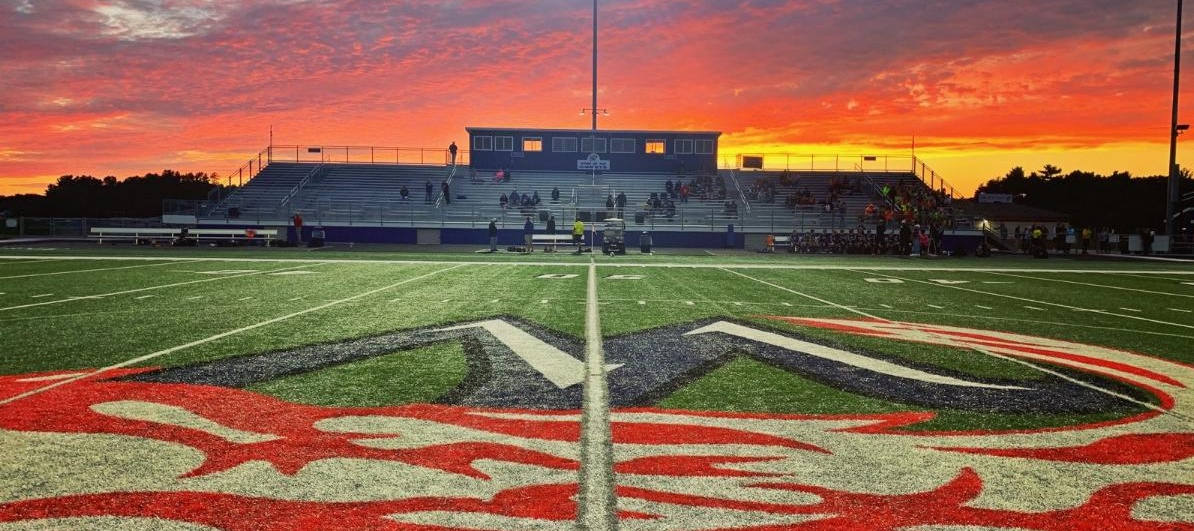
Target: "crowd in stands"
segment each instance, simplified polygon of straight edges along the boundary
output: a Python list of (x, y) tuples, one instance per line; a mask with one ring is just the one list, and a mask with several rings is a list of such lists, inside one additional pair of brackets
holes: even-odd
[(792, 230), (787, 245), (787, 250), (792, 253), (815, 254), (862, 254), (883, 255), (892, 254), (906, 256), (935, 256), (943, 254), (944, 228), (940, 225), (923, 226), (909, 222), (901, 222), (898, 231), (893, 233), (887, 230), (887, 223), (880, 221), (876, 225), (874, 230), (869, 231), (862, 225), (854, 229), (835, 229), (821, 230), (811, 229), (806, 232)]

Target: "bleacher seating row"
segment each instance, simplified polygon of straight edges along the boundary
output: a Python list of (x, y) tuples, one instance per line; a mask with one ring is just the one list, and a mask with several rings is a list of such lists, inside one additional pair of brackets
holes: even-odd
[[(298, 212), (310, 223), (337, 222), (341, 223), (422, 226), (475, 226), (494, 217), (513, 223), (525, 215), (555, 215), (560, 222), (581, 215), (591, 218), (618, 215), (626, 219), (629, 227), (648, 226), (680, 230), (721, 230), (732, 223), (745, 230), (773, 230), (793, 227), (852, 228), (868, 203), (884, 206), (876, 190), (884, 185), (896, 186), (900, 182), (921, 183), (912, 173), (791, 172), (788, 184), (775, 186), (774, 200), (768, 201), (748, 193), (756, 182), (764, 180), (779, 184), (779, 172), (722, 172), (712, 178), (726, 183), (726, 196), (701, 198), (693, 194), (686, 203), (673, 198), (674, 207), (654, 212), (643, 206), (652, 193), (663, 195), (668, 178), (676, 185), (693, 182), (694, 175), (627, 174), (611, 173), (594, 176), (580, 172), (515, 172), (509, 181), (495, 182), (493, 172), (473, 173), (466, 167), (405, 165), (274, 163), (205, 214), (204, 219), (284, 221)], [(855, 191), (838, 196), (845, 209), (826, 213), (820, 202), (829, 197), (834, 178), (858, 181)], [(501, 208), (499, 197), (515, 193), (540, 196), (540, 203), (531, 208)], [(786, 196), (803, 191), (809, 192), (818, 204), (792, 208), (785, 205)], [(607, 197), (626, 194), (627, 207), (619, 212), (605, 212)], [(452, 174), (450, 201), (440, 197), (440, 184)], [(432, 185), (432, 200), (426, 200), (425, 184)], [(559, 187), (559, 201), (552, 201), (552, 187)], [(404, 200), (399, 192), (405, 185), (409, 194)]]

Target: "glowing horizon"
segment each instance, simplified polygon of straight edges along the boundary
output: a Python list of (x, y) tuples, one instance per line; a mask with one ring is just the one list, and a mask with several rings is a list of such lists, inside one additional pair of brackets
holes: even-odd
[[(422, 0), (393, 6), (364, 0), (253, 0), (238, 2), (193, 0), (0, 0), (0, 194), (39, 193), (61, 174), (130, 175), (169, 170), (229, 173), (268, 144), (269, 125), (275, 126), (275, 144), (377, 145), (441, 148), (453, 140), (465, 147), (465, 126), (586, 128), (589, 118), (576, 112), (589, 104), (589, 2), (516, 0), (437, 2)], [(1169, 0), (1135, 2), (1060, 0), (959, 1), (926, 9), (925, 2), (850, 3), (833, 0), (699, 2), (694, 0), (611, 0), (602, 2), (600, 105), (612, 112), (600, 122), (603, 128), (723, 131), (719, 153), (728, 159), (739, 153), (855, 154), (909, 156), (914, 135), (917, 155), (964, 193), (1017, 165), (1033, 171), (1048, 162), (1068, 170), (1163, 175), (1167, 159), (1174, 9)], [(1179, 148), (1179, 163), (1194, 165), (1194, 158)], [(1194, 109), (1194, 99), (1184, 98), (1183, 116)]]

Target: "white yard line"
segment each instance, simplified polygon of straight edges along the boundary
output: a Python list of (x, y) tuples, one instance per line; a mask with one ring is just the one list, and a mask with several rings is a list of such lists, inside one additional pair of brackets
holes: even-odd
[(1175, 308), (1170, 308), (1168, 309), (1175, 312), (1188, 313), (1192, 313), (1192, 310), (1181, 309)]
[[(1155, 274), (1135, 273), (1117, 273), (1116, 276), (1125, 276), (1155, 280), (1163, 280), (1179, 282), (1185, 282), (1194, 281), (1194, 276), (1182, 278), (1163, 277)], [(1178, 274), (1173, 272), (1163, 274)], [(1193, 275), (1194, 273), (1189, 273)]]
[(7, 276), (0, 277), (0, 280), (48, 276), (63, 275), (81, 273), (86, 273), (126, 269), (161, 266), (168, 265), (177, 265), (173, 262), (162, 262), (164, 263), (146, 264), (141, 264), (130, 266), (124, 266), (78, 270), (74, 270), (54, 272), (28, 274)]
[[(1079, 382), (1048, 368), (1039, 366), (1026, 360), (1016, 359), (994, 353), (982, 348), (973, 347), (976, 351), (1027, 366), (1048, 374), (1054, 375), (1103, 393), (1135, 403), (1145, 405), (1164, 414), (1173, 414), (1172, 412), (1151, 404), (1144, 403), (1130, 397), (1084, 382)], [(978, 290), (974, 290), (951, 285), (911, 279), (900, 279), (906, 282), (919, 282), (925, 284), (949, 288), (961, 289), (978, 293), (985, 293)], [(894, 321), (871, 315), (849, 307), (822, 300), (816, 299), (867, 316), (874, 319), (890, 323)], [(791, 292), (787, 288), (756, 279), (754, 280)], [(729, 271), (742, 276), (752, 278), (737, 272)], [(1181, 415), (1174, 415), (1180, 418), (1187, 419)], [(860, 271), (853, 271), (862, 274), (866, 274)], [(803, 295), (810, 298), (815, 298), (811, 296)], [(1047, 305), (1053, 303), (1041, 303)]]
[(945, 309), (945, 307), (937, 305), (931, 304), (927, 304), (927, 306), (932, 308), (939, 309)]
[(824, 304), (851, 312), (868, 318), (884, 320), (873, 315), (860, 310), (842, 305), (800, 292), (766, 281), (729, 269), (722, 268), (723, 271), (749, 279), (796, 295), (820, 302)]
[(1016, 274), (997, 272), (991, 272), (990, 274), (1049, 282), (1055, 282), (1093, 287), (1159, 295), (1194, 298), (1194, 295), (1157, 291), (1109, 285), (1048, 278)]
[(591, 257), (588, 272), (585, 324), (586, 345), (585, 354), (585, 378), (582, 402), (580, 465), (577, 524), (579, 528), (588, 531), (612, 531), (616, 529), (617, 520), (612, 448), (612, 438), (605, 363), (603, 353), (597, 290), (597, 268)]
[[(302, 265), (270, 270), (265, 270), (235, 275), (209, 278), (174, 283), (120, 291), (91, 296), (92, 297), (104, 297), (134, 293), (200, 283), (229, 280), (230, 279), (280, 271), (290, 270), (320, 265), (320, 263), (312, 263)], [(72, 297), (72, 298), (60, 299), (43, 302), (20, 305), (0, 308), (0, 312), (40, 306), (56, 304), (78, 300), (84, 300), (84, 298), (78, 297)]]
[(988, 306), (980, 305), (975, 305), (976, 308), (987, 310), (994, 310), (994, 308)]
[(949, 313), (931, 312), (916, 310), (887, 310), (876, 308), (863, 308), (861, 309), (877, 312), (884, 312), (923, 315), (938, 317), (956, 317), (986, 320), (1017, 322), (1036, 324), (1041, 324), (1090, 329), (1132, 333), (1138, 334), (1189, 339), (1194, 339), (1194, 335), (1189, 335), (1133, 329), (1120, 328), (1049, 321), (1042, 321), (1038, 319), (1024, 319), (984, 315)]
[(217, 334), (201, 339), (134, 358), (70, 378), (56, 381), (48, 385), (28, 391), (0, 401), (0, 407), (37, 394), (90, 377), (96, 376), (106, 372), (136, 364), (170, 354), (181, 350), (208, 343), (227, 337), (252, 330), (365, 297), (377, 293), (411, 282), (423, 279), (442, 272), (448, 271), (461, 266), (455, 266), (438, 270), (345, 298), (315, 306), (310, 308)]
[[(16, 260), (7, 262), (3, 261), (0, 261), (0, 264), (5, 265), (17, 265), (49, 262), (58, 261), (58, 259), (41, 259), (39, 260)], [(1, 278), (10, 278), (8, 277), (0, 277)]]
[(917, 283), (944, 288), (953, 289), (994, 297), (1006, 298), (1034, 304), (1057, 307), (1106, 315), (1110, 316), (1190, 329), (1194, 329), (1194, 325), (1189, 325), (1142, 317), (1134, 315), (1113, 312), (1039, 300), (967, 288), (956, 285), (947, 285), (875, 272), (873, 269), (855, 269), (854, 272), (860, 274), (871, 274)]

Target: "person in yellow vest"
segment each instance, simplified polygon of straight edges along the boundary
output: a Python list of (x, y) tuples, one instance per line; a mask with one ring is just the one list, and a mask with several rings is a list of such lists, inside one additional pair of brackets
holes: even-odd
[(580, 251), (584, 232), (584, 225), (582, 221), (578, 218), (576, 218), (572, 231), (573, 243), (577, 246), (578, 252)]
[(1092, 232), (1090, 228), (1083, 228), (1081, 232), (1082, 255), (1087, 255), (1091, 244), (1092, 236)]

